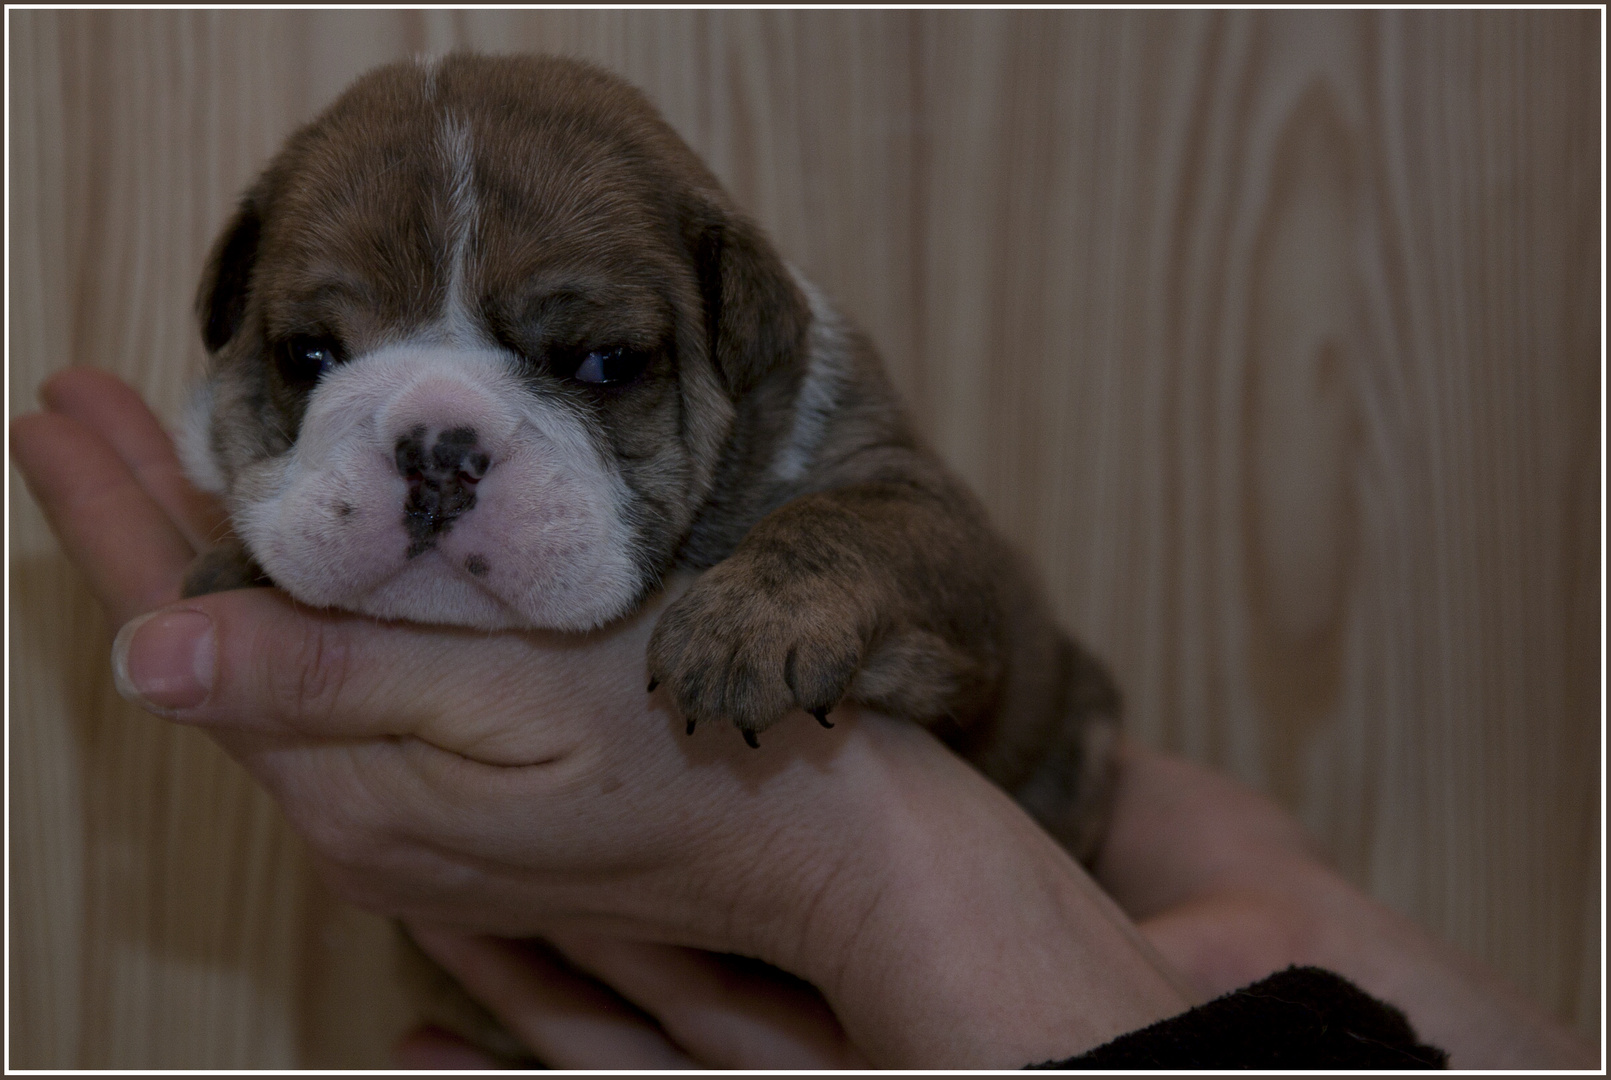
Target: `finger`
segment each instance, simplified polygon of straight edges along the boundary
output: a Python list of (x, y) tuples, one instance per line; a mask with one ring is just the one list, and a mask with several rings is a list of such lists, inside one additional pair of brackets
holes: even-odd
[(497, 1016), (538, 1058), (553, 1069), (683, 1069), (697, 1064), (673, 1044), (650, 1020), (596, 983), (567, 970), (540, 951), (500, 939), (467, 935), (444, 929), (410, 924), (409, 930), (424, 952), (458, 979), (472, 996)]
[(535, 899), (531, 880), (510, 875), (510, 864), (440, 839), (445, 832), (458, 831), (473, 837), (477, 825), (486, 844), (493, 813), (480, 803), (466, 808), (464, 799), (443, 798), (422, 784), (408, 760), (411, 750), (449, 758), (455, 756), (410, 739), (305, 740), (230, 731), (213, 731), (214, 738), (273, 797), (293, 830), (304, 840), (318, 873), (335, 893), (350, 904), (381, 914), (436, 919), (477, 919), (489, 930), (528, 924)]
[(866, 1068), (868, 1063), (853, 1047), (821, 995), (809, 985), (761, 963), (682, 947), (564, 934), (552, 939), (566, 958), (651, 1015), (677, 1043), (708, 1067), (739, 1069), (796, 1069), (809, 1070)]
[(1238, 884), (1256, 889), (1267, 885), (1272, 864), (1285, 868), (1309, 863), (1313, 844), (1297, 821), (1266, 798), (1238, 784), (1229, 777), (1182, 759), (1170, 757), (1130, 740), (1121, 739), (1116, 757), (1115, 786), (1107, 831), (1093, 868), (1099, 883), (1133, 919), (1144, 919), (1201, 895)]
[(498, 1059), (454, 1035), (435, 1026), (421, 1026), (410, 1031), (399, 1040), (393, 1051), (393, 1063), (396, 1068), (412, 1071), (492, 1071), (504, 1068)]
[(1315, 935), (1295, 906), (1275, 897), (1248, 891), (1229, 890), (1221, 895), (1202, 896), (1178, 905), (1138, 923), (1138, 929), (1171, 966), (1182, 975), (1205, 1001), (1252, 983), (1292, 964), (1305, 962), (1306, 948)]
[(489, 634), (467, 629), (387, 623), (334, 611), (304, 608), (280, 591), (258, 588), (195, 597), (125, 626), (114, 641), (113, 662), (120, 693), (159, 714), (188, 724), (321, 738), (411, 735), (485, 765), (527, 765), (565, 755), (593, 716), (652, 715), (636, 680), (654, 610), (593, 636), (522, 633)]
[(137, 392), (111, 374), (87, 368), (73, 368), (57, 374), (41, 386), (40, 395), (49, 410), (76, 420), (101, 436), (197, 550), (211, 548), (229, 531), (226, 516), (213, 498), (195, 489), (185, 476), (171, 438)]
[(19, 417), (12, 425), (12, 451), (19, 470), (71, 560), (80, 568), (116, 624), (176, 599), (185, 569), (196, 552), (179, 528), (139, 482), (128, 466), (98, 434), (73, 418), (51, 413)]
[[(281, 592), (266, 589), (237, 591), (194, 598), (134, 620), (120, 630), (113, 648), (114, 674), (123, 696), (164, 716), (201, 726), (322, 739), (406, 735), (431, 726), (439, 702), (466, 703), (451, 669), (478, 662), (452, 632), (418, 627), (400, 627), (333, 612), (300, 608)], [(487, 653), (498, 656), (497, 640), (484, 641)]]

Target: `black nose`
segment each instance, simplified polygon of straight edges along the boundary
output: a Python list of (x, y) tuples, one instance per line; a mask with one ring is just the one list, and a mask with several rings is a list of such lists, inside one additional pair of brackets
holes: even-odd
[(453, 522), (474, 507), (476, 498), (475, 487), (490, 466), (490, 456), (478, 446), (477, 432), (471, 427), (457, 427), (438, 433), (432, 442), (426, 427), (418, 426), (397, 441), (394, 456), (397, 469), (408, 483), (408, 493), (404, 502), (404, 526), (410, 538), (407, 556), (412, 558), (433, 547), (438, 537), (450, 529)]

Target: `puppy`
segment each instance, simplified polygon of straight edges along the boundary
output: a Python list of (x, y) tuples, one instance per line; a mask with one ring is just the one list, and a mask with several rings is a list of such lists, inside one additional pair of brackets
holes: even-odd
[(734, 726), (748, 742), (793, 713), (822, 722), (845, 699), (925, 724), (1017, 799), (1077, 856), (1089, 856), (1102, 824), (1119, 698), (1102, 667), (1058, 629), (1033, 585), (974, 499), (913, 434), (867, 340), (786, 264), (640, 93), (598, 69), (562, 59), (453, 57), (374, 70), (289, 141), (250, 190), (212, 253), (197, 303), (211, 368), (188, 415), (182, 450), (192, 480), (224, 498), (239, 541), (201, 557), (186, 583), (189, 594), (270, 581), (303, 602), (382, 617), (485, 628), (590, 629), (630, 613), (677, 567), (706, 571), (657, 623), (641, 678), (667, 695), (686, 723)]

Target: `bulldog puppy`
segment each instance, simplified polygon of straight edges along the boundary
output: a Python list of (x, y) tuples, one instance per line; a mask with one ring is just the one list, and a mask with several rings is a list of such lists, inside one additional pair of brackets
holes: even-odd
[(631, 612), (677, 567), (706, 571), (656, 625), (644, 671), (620, 673), (662, 688), (686, 722), (733, 725), (748, 742), (793, 713), (827, 717), (846, 698), (927, 725), (1019, 800), (1076, 855), (1088, 856), (1100, 830), (1119, 699), (1104, 669), (1057, 628), (1038, 593), (975, 500), (913, 435), (868, 341), (786, 264), (639, 92), (591, 66), (559, 59), (451, 57), (374, 70), (287, 143), (248, 193), (213, 251), (197, 303), (211, 368), (188, 416), (182, 450), (192, 480), (224, 498), (239, 541), (201, 557), (186, 583), (189, 594), (270, 581), (302, 602), (388, 618), (479, 627), (589, 630)]

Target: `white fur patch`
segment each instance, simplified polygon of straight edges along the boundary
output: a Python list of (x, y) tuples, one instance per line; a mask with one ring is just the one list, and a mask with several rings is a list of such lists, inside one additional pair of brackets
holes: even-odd
[(416, 54), (413, 61), (421, 70), (423, 78), (423, 87), (425, 99), (429, 103), (434, 103), (437, 95), (437, 74), (441, 57), (436, 55)]
[[(557, 401), (535, 395), (518, 382), (506, 352), (413, 341), (386, 347), (337, 367), (317, 384), (293, 450), (241, 477), (236, 529), (273, 581), (303, 602), (385, 617), (495, 629), (530, 627), (581, 631), (622, 615), (639, 591), (639, 573), (631, 557), (630, 493), (609, 455), (602, 451), (582, 418)], [(396, 464), (397, 442), (423, 426), (428, 442), (447, 429), (470, 427), (491, 463), (474, 487), (475, 505), (438, 534), (429, 549), (410, 555), (411, 539), (404, 515), (409, 486)]]
[(774, 475), (785, 482), (799, 479), (812, 464), (825, 436), (828, 424), (838, 404), (845, 379), (847, 355), (844, 320), (818, 289), (798, 273), (794, 272), (796, 281), (808, 299), (812, 318), (809, 333), (809, 360), (795, 402), (790, 432), (780, 448), (772, 466)]
[(199, 383), (192, 392), (181, 415), (180, 426), (175, 438), (177, 452), (186, 477), (199, 490), (221, 495), (227, 490), (227, 483), (217, 461), (211, 442), (214, 395), (211, 379)]
[(475, 230), (478, 210), (473, 171), (473, 149), (469, 125), (461, 118), (446, 114), (442, 119), (439, 131), (438, 147), (451, 176), (448, 198), (450, 241), (450, 262), (446, 304), (442, 317), (448, 340), (457, 344), (470, 344), (479, 338), (479, 331), (467, 301), (465, 281), (467, 273), (466, 262)]

